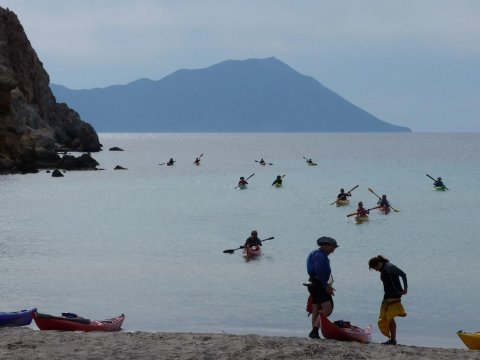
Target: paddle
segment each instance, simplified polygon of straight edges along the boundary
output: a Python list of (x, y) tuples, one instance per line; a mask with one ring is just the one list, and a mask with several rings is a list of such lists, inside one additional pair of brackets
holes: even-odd
[[(268, 164), (269, 165), (273, 165), (273, 163), (267, 163), (263, 162), (265, 163), (261, 164), (262, 165)], [(255, 160), (253, 161), (257, 162), (259, 162), (261, 161)]]
[[(203, 152), (198, 158), (199, 159), (203, 156)], [(191, 164), (193, 165), (197, 162), (195, 161)]]
[[(431, 176), (428, 174), (426, 174), (426, 176), (433, 180), (435, 183), (436, 181), (436, 179), (435, 179)], [(447, 190), (450, 190), (445, 186), (444, 184), (444, 188)]]
[[(374, 192), (371, 188), (368, 188), (369, 191), (373, 194), (379, 198), (377, 199), (381, 199), (381, 197)], [(400, 212), (400, 211), (394, 208), (390, 205), (388, 206), (393, 210), (395, 211), (393, 212)]]
[[(352, 216), (360, 214), (357, 212), (349, 214), (348, 213), (347, 217), (351, 217)], [(366, 210), (368, 213), (368, 211), (376, 209), (381, 207), (382, 206), (377, 206)]]
[[(281, 176), (282, 180), (286, 175), (285, 174)], [(272, 184), (271, 186), (274, 186), (276, 182), (275, 183), (276, 179)]]
[[(243, 249), (244, 247), (243, 245), (235, 249), (232, 249), (224, 250), (223, 253), (233, 254), (235, 250)], [(272, 237), (262, 240), (259, 241), (262, 242), (274, 239), (274, 237)]]
[[(245, 179), (246, 180), (250, 179), (250, 178), (256, 174), (252, 173), (250, 176)], [(238, 185), (233, 189), (237, 189), (239, 185)]]
[[(358, 187), (360, 185), (356, 185), (356, 186), (351, 189), (346, 193), (351, 195), (350, 193)], [(336, 203), (338, 199), (337, 197), (337, 200), (336, 200), (329, 205), (332, 205)]]
[(161, 164), (157, 164), (160, 165), (164, 165), (166, 163), (159, 163)]

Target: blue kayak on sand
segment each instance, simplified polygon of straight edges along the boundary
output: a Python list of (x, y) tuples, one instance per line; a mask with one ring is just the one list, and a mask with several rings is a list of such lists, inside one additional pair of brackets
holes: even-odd
[(24, 326), (29, 325), (33, 318), (33, 313), (38, 309), (34, 308), (29, 310), (23, 310), (16, 312), (0, 312), (0, 327)]

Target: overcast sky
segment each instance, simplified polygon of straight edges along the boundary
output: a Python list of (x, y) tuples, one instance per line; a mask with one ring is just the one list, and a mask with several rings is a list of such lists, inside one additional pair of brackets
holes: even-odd
[(158, 80), (179, 69), (199, 69), (229, 59), (264, 58), (274, 56), (299, 72), (313, 77), (351, 102), (387, 122), (408, 127), (417, 132), (480, 132), (480, 0), (474, 0), (263, 0), (204, 0), (41, 0), (0, 0), (0, 6), (7, 7), (17, 14), (32, 45), (50, 76), (51, 82), (75, 89), (85, 89), (126, 83), (142, 78)]

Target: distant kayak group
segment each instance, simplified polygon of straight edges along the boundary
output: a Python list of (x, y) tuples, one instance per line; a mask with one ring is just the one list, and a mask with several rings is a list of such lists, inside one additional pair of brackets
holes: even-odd
[[(334, 291), (330, 265), (328, 257), (338, 246), (335, 239), (323, 236), (316, 241), (320, 249), (312, 251), (307, 259), (307, 271), (310, 279), (302, 285), (307, 286), (310, 295), (307, 302), (307, 311), (312, 317), (312, 330), (308, 336), (313, 339), (318, 339), (320, 329), (325, 339), (333, 339), (341, 341), (355, 341), (364, 343), (371, 341), (372, 324), (362, 328), (353, 325), (349, 322), (341, 320), (332, 322), (328, 319), (333, 310), (333, 299)], [(379, 255), (370, 259), (368, 269), (380, 272), (385, 294), (381, 304), (378, 322), (378, 326), (382, 334), (388, 338), (383, 345), (397, 345), (395, 317), (403, 317), (407, 315), (401, 303), (401, 296), (407, 294), (408, 287), (406, 274), (382, 255)], [(377, 199), (376, 205), (366, 209), (360, 200), (356, 211), (347, 215), (347, 217), (355, 217), (355, 223), (360, 224), (368, 221), (371, 210), (378, 209), (379, 213), (386, 215), (392, 212), (401, 212), (392, 206), (386, 194), (378, 195), (372, 188), (367, 188)], [(257, 231), (253, 230), (245, 243), (237, 248), (224, 250), (224, 253), (232, 254), (237, 250), (242, 250), (243, 257), (248, 261), (258, 258), (262, 253), (262, 242), (274, 239), (274, 236), (260, 241)], [(346, 192), (342, 187), (335, 200), (330, 204), (338, 207), (349, 206), (352, 192), (360, 186), (356, 185)], [(466, 333), (462, 331), (457, 334), (471, 350), (480, 346), (480, 333)], [(428, 177), (434, 180), (433, 189), (442, 191), (449, 190), (440, 177), (436, 179), (427, 174)], [(255, 175), (254, 173), (246, 178), (242, 176), (236, 188), (246, 188), (249, 179)], [(278, 175), (271, 186), (281, 186), (283, 176)]]

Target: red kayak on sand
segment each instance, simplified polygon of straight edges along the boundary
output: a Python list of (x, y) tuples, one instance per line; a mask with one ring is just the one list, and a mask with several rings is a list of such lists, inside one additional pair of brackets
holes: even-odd
[(250, 259), (255, 258), (261, 255), (261, 248), (259, 245), (255, 245), (250, 247), (245, 247), (243, 250), (243, 255), (246, 259)]
[(363, 343), (367, 343), (371, 341), (371, 335), (372, 325), (370, 325), (364, 329), (352, 325), (348, 322), (342, 321), (335, 322), (339, 324), (332, 323), (323, 312), (320, 312), (321, 331), (325, 339), (332, 339), (342, 341), (355, 341)]
[(73, 331), (83, 331), (87, 332), (96, 331), (104, 331), (109, 332), (121, 330), (121, 326), (125, 318), (123, 314), (113, 318), (104, 320), (94, 320), (86, 319), (70, 313), (63, 313), (60, 317), (34, 312), (33, 315), (33, 319), (40, 330), (50, 330)]

